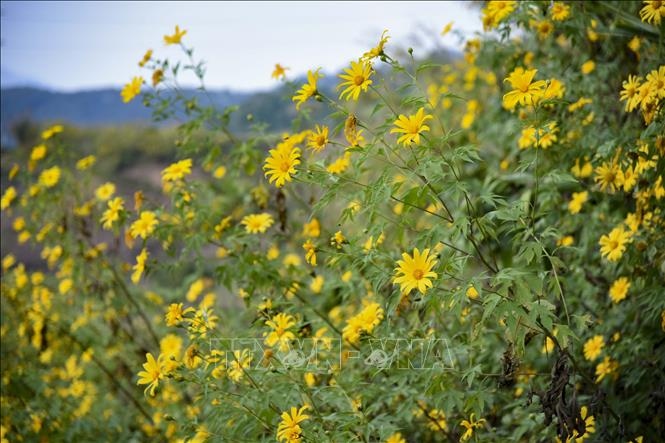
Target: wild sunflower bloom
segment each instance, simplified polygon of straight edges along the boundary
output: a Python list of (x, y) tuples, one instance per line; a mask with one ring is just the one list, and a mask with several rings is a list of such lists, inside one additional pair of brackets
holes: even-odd
[(517, 1), (490, 0), (482, 11), (483, 14), (482, 19), (484, 30), (489, 30), (494, 28), (507, 17), (511, 14), (517, 5)]
[(459, 424), (466, 429), (466, 430), (462, 436), (460, 441), (465, 441), (471, 438), (473, 434), (474, 429), (481, 428), (485, 424), (486, 420), (481, 418), (476, 421), (474, 418), (475, 414), (472, 413), (468, 420), (461, 420), (463, 421)]
[(31, 152), (30, 156), (30, 160), (33, 162), (39, 161), (45, 157), (47, 152), (47, 148), (45, 144), (41, 144), (39, 145), (34, 147)]
[(515, 108), (518, 103), (524, 106), (531, 105), (535, 105), (540, 99), (547, 82), (543, 80), (532, 82), (537, 72), (537, 69), (524, 70), (522, 67), (518, 67), (504, 80), (511, 84), (513, 90), (503, 96), (503, 104), (506, 109), (511, 110)]
[(145, 269), (145, 264), (148, 257), (148, 253), (146, 248), (143, 248), (140, 253), (136, 258), (136, 263), (132, 268), (134, 272), (132, 273), (131, 278), (132, 283), (138, 284), (143, 273)]
[(10, 206), (17, 196), (16, 188), (12, 186), (9, 186), (5, 191), (5, 192), (0, 199), (0, 210), (4, 210)]
[(140, 218), (131, 224), (130, 229), (130, 236), (134, 239), (140, 236), (141, 238), (145, 239), (152, 234), (154, 230), (158, 223), (157, 218), (154, 212), (150, 211), (142, 211), (139, 217)]
[(313, 266), (316, 266), (317, 262), (316, 251), (316, 247), (313, 242), (309, 238), (302, 246), (305, 251), (306, 251), (306, 255), (305, 258), (306, 262)]
[[(653, 95), (659, 99), (665, 98), (665, 65), (658, 67), (658, 70), (653, 70), (647, 74), (645, 83), (649, 84), (650, 87), (653, 92)], [(663, 1), (663, 5), (665, 5), (665, 1)], [(665, 8), (665, 6), (662, 7)]]
[(329, 128), (323, 124), (322, 126), (316, 125), (316, 131), (313, 131), (309, 134), (307, 146), (313, 150), (319, 152), (325, 148), (329, 141)]
[(384, 30), (382, 34), (379, 42), (376, 47), (373, 48), (369, 51), (364, 54), (360, 60), (367, 61), (367, 62), (384, 54), (384, 49), (385, 45), (390, 37), (387, 34), (389, 30)]
[(631, 285), (630, 281), (626, 277), (622, 277), (614, 281), (609, 291), (609, 295), (611, 299), (615, 304), (626, 298), (629, 289)]
[(618, 362), (612, 359), (607, 355), (596, 367), (596, 382), (599, 383), (604, 377), (609, 376), (613, 376), (614, 379), (617, 375), (616, 372), (619, 366)]
[(271, 75), (271, 78), (276, 79), (284, 79), (286, 76), (286, 70), (289, 70), (290, 68), (282, 66), (281, 64), (277, 63), (276, 63), (273, 71)]
[(373, 83), (370, 78), (373, 73), (374, 72), (370, 63), (359, 60), (356, 62), (351, 62), (351, 67), (344, 70), (345, 74), (340, 74), (339, 77), (345, 81), (341, 83), (337, 86), (337, 90), (343, 87), (346, 87), (340, 95), (340, 100), (346, 98), (347, 101), (351, 99), (357, 101), (361, 91), (366, 92), (369, 86)]
[(630, 240), (631, 234), (622, 227), (616, 227), (607, 235), (603, 235), (598, 242), (601, 247), (601, 255), (609, 260), (613, 262), (619, 260), (626, 249), (626, 245)]
[(430, 248), (425, 249), (421, 252), (415, 247), (412, 256), (405, 252), (402, 255), (403, 260), (398, 260), (395, 270), (396, 275), (393, 279), (393, 284), (399, 284), (402, 292), (406, 294), (411, 292), (413, 289), (417, 289), (421, 294), (425, 294), (428, 288), (433, 287), (431, 279), (437, 279), (437, 274), (431, 270), (436, 265), (437, 261), (433, 255), (429, 256)]
[(138, 65), (141, 67), (143, 67), (149, 62), (152, 57), (153, 52), (152, 49), (148, 49), (144, 55), (141, 61), (139, 61)]
[(313, 218), (310, 222), (304, 223), (303, 228), (302, 235), (306, 237), (311, 237), (315, 238), (320, 236), (320, 223), (317, 218)]
[(322, 76), (319, 72), (320, 68), (313, 72), (309, 69), (307, 76), (308, 80), (296, 93), (293, 97), (292, 101), (296, 102), (296, 109), (299, 110), (300, 106), (311, 97), (318, 95), (317, 87), (317, 83), (318, 79)]
[(607, 189), (609, 193), (613, 193), (616, 189), (621, 187), (622, 183), (621, 181), (622, 177), (620, 173), (621, 171), (616, 163), (614, 161), (610, 163), (606, 162), (599, 166), (595, 170), (596, 175), (593, 180), (600, 185), (601, 191), (605, 191)]
[(55, 135), (59, 133), (63, 132), (64, 128), (61, 124), (57, 124), (48, 128), (42, 132), (41, 136), (43, 140), (47, 140), (51, 138)]
[(296, 338), (295, 334), (287, 329), (294, 327), (296, 323), (294, 317), (288, 314), (280, 313), (268, 320), (264, 323), (272, 329), (271, 333), (266, 334), (265, 343), (271, 347), (278, 345), (280, 351), (284, 352), (288, 350), (289, 342)]
[(384, 311), (377, 302), (373, 302), (366, 305), (361, 312), (348, 320), (347, 323), (342, 332), (342, 338), (352, 344), (357, 343), (360, 338), (362, 332), (371, 333), (384, 317)]
[(583, 350), (585, 358), (590, 361), (594, 361), (601, 353), (605, 343), (602, 335), (596, 335), (585, 342)]
[(136, 76), (130, 82), (125, 85), (121, 91), (121, 96), (124, 103), (127, 103), (133, 100), (136, 96), (140, 94), (143, 81), (142, 77)]
[(190, 312), (196, 311), (190, 307), (183, 310), (183, 303), (173, 303), (170, 304), (167, 312), (165, 318), (166, 323), (168, 327), (176, 326), (181, 323), (184, 319), (184, 315)]
[(398, 119), (394, 122), (395, 128), (391, 129), (390, 133), (402, 133), (403, 135), (398, 138), (397, 142), (406, 146), (412, 143), (420, 144), (420, 133), (431, 130), (425, 123), (428, 119), (433, 119), (433, 115), (425, 114), (425, 109), (421, 107), (414, 115), (404, 116), (406, 115), (399, 115)]
[(643, 8), (640, 11), (640, 16), (641, 20), (650, 24), (660, 25), (662, 17), (665, 16), (665, 1), (661, 0), (645, 0)]
[(164, 43), (167, 45), (178, 44), (182, 43), (181, 42), (182, 37), (188, 32), (185, 30), (180, 30), (179, 26), (177, 25), (176, 24), (174, 34), (170, 35), (164, 35)]
[(233, 351), (233, 358), (229, 364), (229, 368), (227, 373), (229, 378), (236, 383), (241, 380), (244, 374), (246, 369), (250, 367), (252, 359), (252, 352), (248, 349), (244, 349), (240, 350)]
[(407, 443), (400, 432), (397, 432), (388, 437), (385, 443)]
[(162, 355), (159, 355), (157, 361), (151, 353), (146, 353), (146, 363), (143, 364), (144, 371), (138, 373), (139, 381), (138, 379), (137, 385), (147, 384), (148, 385), (144, 391), (144, 395), (150, 389), (150, 396), (154, 396), (155, 389), (158, 387), (159, 381), (163, 379), (165, 374)]
[(264, 233), (274, 222), (273, 218), (270, 214), (266, 213), (259, 214), (251, 214), (246, 216), (241, 220), (241, 224), (245, 226), (246, 232), (252, 234), (260, 233)]
[(114, 222), (119, 220), (120, 215), (120, 211), (124, 210), (124, 202), (121, 197), (117, 197), (107, 202), (107, 208), (102, 215), (100, 222), (102, 223), (102, 227), (107, 230), (112, 228)]
[(266, 159), (263, 168), (265, 172), (265, 176), (269, 179), (269, 183), (275, 183), (276, 187), (281, 188), (287, 182), (292, 181), (292, 177), (296, 172), (296, 166), (300, 164), (300, 149), (291, 145), (286, 143), (282, 143), (275, 148), (269, 151), (269, 155)]
[(114, 184), (110, 182), (106, 182), (98, 187), (95, 191), (95, 195), (98, 200), (103, 201), (107, 201), (112, 197), (115, 192), (116, 188)]
[(192, 159), (184, 159), (172, 164), (163, 170), (161, 174), (163, 183), (179, 181), (191, 173), (192, 163)]
[(361, 146), (364, 141), (364, 138), (362, 134), (363, 130), (358, 128), (358, 121), (354, 114), (350, 114), (345, 121), (344, 131), (344, 135), (346, 139), (350, 146)]
[(59, 180), (61, 175), (61, 171), (58, 166), (54, 166), (43, 171), (40, 175), (38, 179), (39, 184), (48, 188), (52, 188), (57, 184)]
[(290, 414), (286, 411), (281, 414), (282, 419), (277, 428), (277, 439), (279, 442), (294, 443), (300, 443), (302, 438), (302, 430), (300, 423), (310, 418), (310, 417), (303, 412), (308, 409), (308, 405), (305, 405), (300, 408), (291, 407)]
[(585, 191), (577, 193), (573, 193), (572, 198), (568, 205), (568, 209), (571, 214), (576, 214), (580, 212), (584, 203), (588, 200), (588, 193), (589, 192)]
[(629, 75), (627, 80), (623, 81), (622, 85), (623, 89), (620, 93), (620, 101), (626, 101), (625, 108), (625, 112), (630, 112), (634, 110), (640, 103), (639, 96), (639, 91), (641, 82), (641, 78), (634, 75)]
[(552, 18), (552, 20), (557, 21), (564, 21), (569, 17), (570, 13), (570, 6), (562, 2), (554, 2), (550, 10), (550, 14)]

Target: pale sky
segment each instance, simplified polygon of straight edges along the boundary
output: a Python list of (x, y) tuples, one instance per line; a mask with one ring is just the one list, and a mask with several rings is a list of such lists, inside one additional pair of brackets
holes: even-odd
[[(289, 75), (296, 76), (318, 67), (327, 72), (333, 72), (347, 65), (377, 43), (382, 31), (387, 28), (391, 37), (387, 47), (389, 54), (391, 45), (414, 46), (421, 54), (437, 45), (461, 48), (459, 37), (450, 34), (443, 38), (438, 34), (446, 23), (454, 21), (454, 28), (469, 37), (482, 28), (478, 10), (465, 2), (128, 2), (29, 2), (1, 1), (1, 58), (3, 85), (25, 81), (66, 91), (123, 85), (134, 75), (144, 74), (137, 65), (146, 49), (152, 48), (157, 56), (178, 56), (177, 48), (163, 46), (163, 35), (172, 33), (176, 24), (189, 31), (182, 41), (189, 47), (195, 47), (195, 57), (206, 60), (208, 87), (248, 91), (273, 87), (276, 82), (269, 77), (276, 62), (291, 68)], [(414, 35), (422, 41), (415, 45)]]

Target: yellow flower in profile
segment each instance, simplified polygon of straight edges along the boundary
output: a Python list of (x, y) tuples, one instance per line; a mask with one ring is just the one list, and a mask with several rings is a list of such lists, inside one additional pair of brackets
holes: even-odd
[(421, 107), (414, 115), (405, 116), (400, 114), (394, 124), (396, 128), (391, 129), (390, 133), (402, 133), (403, 135), (398, 138), (397, 142), (406, 146), (412, 143), (420, 144), (420, 133), (430, 130), (429, 126), (425, 125), (425, 121), (433, 118), (433, 116), (425, 113), (425, 109)]
[(390, 37), (387, 34), (389, 30), (384, 30), (382, 34), (379, 42), (376, 47), (373, 48), (362, 56), (361, 60), (365, 61), (369, 61), (384, 54), (384, 49), (385, 45)]
[(593, 60), (589, 60), (583, 64), (581, 68), (581, 72), (585, 75), (587, 75), (594, 71), (596, 66), (594, 61)]
[(192, 163), (192, 159), (184, 159), (172, 164), (163, 170), (161, 174), (163, 183), (179, 181), (191, 173)]
[(319, 126), (317, 123), (316, 127), (316, 131), (312, 131), (308, 136), (308, 141), (307, 146), (313, 150), (319, 152), (325, 148), (329, 141), (328, 137), (329, 135), (329, 129), (326, 125)]
[(278, 63), (276, 63), (273, 71), (271, 75), (271, 78), (276, 79), (284, 79), (286, 76), (286, 70), (289, 70), (289, 67), (285, 67)]
[(484, 30), (489, 30), (494, 28), (507, 17), (510, 15), (517, 5), (517, 1), (490, 0), (482, 11), (482, 21)]
[(557, 241), (557, 246), (567, 247), (572, 245), (574, 242), (574, 237), (569, 235), (563, 237), (558, 240)]
[(48, 128), (42, 132), (41, 136), (43, 140), (47, 140), (51, 138), (55, 135), (59, 133), (63, 132), (64, 128), (61, 124), (57, 124)]
[(266, 159), (263, 168), (265, 172), (265, 176), (269, 179), (269, 183), (275, 183), (276, 187), (281, 188), (287, 182), (292, 181), (292, 177), (296, 172), (296, 166), (300, 164), (300, 149), (288, 143), (280, 143), (276, 148), (269, 151), (269, 155)]
[(136, 96), (140, 94), (141, 90), (141, 86), (143, 83), (142, 77), (136, 76), (130, 82), (125, 85), (121, 91), (121, 96), (124, 103), (127, 103), (133, 100)]
[(296, 109), (299, 110), (300, 106), (311, 97), (317, 95), (317, 83), (318, 79), (322, 76), (319, 72), (320, 68), (313, 72), (309, 69), (307, 76), (308, 80), (296, 93), (293, 97), (292, 101), (296, 102)]
[(140, 67), (144, 67), (152, 57), (153, 52), (152, 49), (148, 49), (141, 60), (140, 60), (138, 64)]
[(318, 275), (312, 279), (312, 281), (309, 286), (313, 293), (318, 294), (320, 293), (323, 287), (324, 281), (324, 277), (320, 275)]
[(155, 87), (163, 80), (164, 76), (164, 71), (161, 69), (157, 69), (153, 71), (151, 79), (152, 83), (152, 86)]
[(570, 6), (563, 3), (565, 2), (554, 2), (551, 7), (550, 13), (552, 20), (557, 21), (564, 21), (569, 17), (570, 13)]
[(306, 262), (313, 266), (317, 266), (316, 247), (313, 242), (309, 238), (302, 246), (305, 251), (306, 251), (306, 255), (305, 258)]
[(114, 222), (119, 220), (120, 215), (120, 211), (124, 210), (124, 202), (121, 197), (117, 197), (107, 202), (107, 208), (102, 215), (100, 222), (102, 223), (102, 227), (107, 230), (112, 228)]
[(357, 343), (360, 338), (361, 334), (365, 332), (370, 334), (381, 321), (384, 317), (384, 311), (377, 302), (373, 302), (367, 304), (359, 313), (348, 320), (347, 323), (342, 332), (343, 339), (353, 344)]
[(98, 187), (95, 191), (95, 195), (98, 200), (103, 201), (107, 201), (112, 197), (116, 190), (116, 188), (114, 184), (110, 182), (106, 182)]
[(660, 25), (662, 17), (665, 16), (665, 2), (662, 0), (645, 0), (643, 8), (640, 11), (640, 17), (643, 22), (646, 22), (657, 26)]
[(585, 157), (584, 162), (581, 166), (580, 163), (580, 158), (576, 158), (575, 165), (570, 169), (573, 175), (578, 178), (586, 178), (592, 175), (593, 171), (592, 163), (588, 161), (588, 157)]
[(346, 151), (342, 156), (339, 157), (326, 167), (327, 171), (332, 174), (340, 174), (346, 171), (350, 165), (351, 153)]
[(626, 249), (626, 245), (630, 240), (631, 235), (629, 231), (625, 231), (623, 227), (616, 227), (607, 235), (603, 235), (598, 242), (601, 247), (601, 255), (609, 260), (613, 262), (619, 260)]
[(315, 238), (320, 236), (320, 223), (317, 218), (313, 218), (310, 222), (303, 224), (303, 230), (302, 235), (306, 237), (313, 237)]
[(601, 353), (605, 343), (604, 339), (602, 335), (596, 335), (585, 342), (583, 350), (585, 358), (590, 361), (594, 361)]
[(460, 441), (467, 441), (472, 437), (474, 429), (481, 428), (486, 422), (486, 420), (481, 418), (482, 419), (474, 420), (475, 414), (472, 413), (469, 418), (461, 421), (460, 425), (466, 429), (461, 437)]
[(241, 380), (244, 374), (246, 369), (250, 367), (252, 359), (252, 352), (248, 349), (243, 349), (241, 350), (237, 350), (233, 352), (233, 357), (230, 362), (228, 373), (229, 378), (236, 383)]
[(76, 169), (83, 171), (91, 167), (96, 162), (96, 158), (93, 154), (88, 156), (84, 157), (77, 161), (76, 165)]
[(446, 417), (444, 412), (438, 409), (432, 409), (427, 414), (429, 419), (428, 422), (428, 427), (433, 431), (437, 432), (444, 431), (448, 430), (447, 424)]
[(601, 381), (606, 376), (613, 376), (615, 379), (617, 375), (616, 372), (619, 365), (617, 361), (612, 359), (608, 356), (607, 356), (597, 365), (595, 374), (597, 375), (596, 381), (597, 383)]
[(346, 87), (340, 95), (340, 99), (346, 98), (347, 101), (351, 99), (357, 102), (361, 91), (366, 92), (369, 86), (373, 83), (370, 78), (373, 73), (374, 72), (370, 63), (359, 60), (356, 62), (351, 62), (351, 67), (344, 70), (345, 74), (340, 74), (339, 77), (345, 81), (341, 83), (337, 86), (337, 90), (343, 87)]
[(12, 186), (9, 186), (5, 191), (5, 192), (0, 199), (0, 210), (4, 210), (8, 208), (15, 199), (17, 196), (16, 188)]
[(640, 98), (639, 94), (642, 78), (634, 75), (629, 75), (627, 80), (623, 81), (622, 85), (623, 89), (620, 93), (620, 101), (626, 101), (625, 108), (625, 112), (630, 112), (634, 110), (640, 103)]
[(537, 104), (541, 97), (546, 84), (544, 80), (533, 82), (533, 79), (537, 73), (537, 69), (524, 70), (522, 67), (518, 67), (504, 80), (511, 84), (512, 90), (503, 96), (503, 105), (506, 109), (511, 110), (515, 108), (518, 103), (524, 106)]
[(144, 395), (150, 389), (150, 396), (154, 396), (155, 389), (159, 386), (159, 381), (163, 379), (165, 374), (164, 371), (163, 358), (162, 354), (158, 356), (157, 361), (151, 353), (146, 353), (146, 363), (143, 364), (144, 371), (138, 373), (139, 381), (138, 379), (137, 385), (148, 384), (144, 391)]
[(47, 152), (47, 148), (45, 144), (41, 144), (39, 145), (34, 147), (31, 152), (30, 156), (30, 160), (34, 162), (38, 161), (44, 158)]
[(61, 175), (61, 171), (58, 166), (54, 166), (43, 171), (40, 175), (38, 180), (39, 184), (48, 188), (52, 188), (57, 184), (59, 180)]
[(246, 216), (241, 220), (241, 224), (245, 226), (246, 232), (250, 234), (263, 233), (274, 223), (273, 217), (267, 213), (263, 213), (259, 214), (251, 214)]
[(167, 45), (178, 44), (182, 43), (181, 42), (182, 37), (188, 32), (185, 30), (180, 30), (179, 26), (177, 25), (176, 24), (174, 34), (170, 35), (165, 35), (164, 38), (164, 43)]
[(401, 433), (397, 432), (388, 437), (388, 439), (384, 442), (387, 443), (407, 443), (407, 442), (403, 437)]
[(157, 217), (154, 212), (150, 211), (142, 211), (140, 214), (139, 219), (132, 223), (130, 227), (130, 236), (134, 239), (140, 236), (141, 238), (145, 239), (152, 234), (154, 230), (158, 223)]
[(364, 141), (364, 137), (362, 135), (363, 130), (357, 128), (358, 123), (357, 119), (354, 114), (350, 114), (345, 121), (344, 132), (344, 136), (351, 147), (361, 146)]
[(568, 209), (571, 214), (576, 214), (580, 212), (584, 203), (588, 200), (588, 194), (587, 190), (582, 192), (576, 192), (572, 194), (572, 198), (568, 205)]
[(132, 283), (138, 284), (143, 273), (145, 269), (145, 264), (148, 258), (148, 253), (146, 248), (143, 248), (140, 253), (136, 258), (136, 264), (132, 267), (133, 271), (131, 278)]
[(337, 231), (331, 238), (330, 242), (333, 247), (334, 245), (337, 249), (341, 249), (343, 243), (347, 241), (345, 237), (341, 231)]
[(622, 277), (614, 281), (609, 291), (609, 295), (611, 299), (615, 304), (626, 298), (629, 289), (631, 285), (627, 277)]
[(179, 325), (183, 320), (185, 315), (190, 312), (196, 311), (190, 307), (183, 310), (183, 303), (171, 303), (165, 316), (166, 325), (170, 327)]
[(451, 31), (454, 24), (453, 20), (445, 25), (440, 34), (441, 36), (445, 36), (446, 35)]
[(278, 425), (276, 438), (279, 442), (294, 443), (301, 443), (302, 437), (302, 430), (300, 423), (310, 418), (304, 411), (308, 409), (308, 404), (301, 407), (302, 408), (291, 407), (290, 414), (286, 411), (281, 414), (282, 419)]
[(284, 352), (289, 349), (289, 343), (296, 338), (295, 334), (287, 329), (294, 327), (296, 323), (294, 317), (288, 314), (280, 313), (268, 320), (264, 323), (272, 329), (271, 333), (266, 334), (265, 343), (271, 347), (278, 345), (280, 351)]
[(396, 275), (393, 278), (393, 284), (399, 284), (402, 293), (410, 293), (413, 289), (417, 289), (421, 294), (425, 294), (428, 288), (433, 286), (431, 279), (437, 279), (437, 274), (431, 270), (436, 265), (437, 261), (434, 255), (429, 256), (430, 248), (425, 249), (421, 252), (415, 247), (412, 256), (405, 252), (402, 255), (402, 260), (398, 260), (395, 270)]

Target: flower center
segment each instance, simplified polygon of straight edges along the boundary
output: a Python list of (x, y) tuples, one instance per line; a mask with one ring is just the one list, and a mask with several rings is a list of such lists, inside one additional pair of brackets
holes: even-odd
[(322, 146), (326, 144), (326, 140), (325, 136), (321, 135), (318, 135), (316, 139), (316, 141), (317, 145)]
[(417, 280), (423, 279), (424, 273), (421, 269), (417, 269), (413, 271), (413, 278)]
[(613, 240), (612, 239), (609, 243), (610, 249), (612, 250), (617, 249), (619, 245), (617, 241)]
[(356, 86), (360, 86), (364, 83), (365, 79), (364, 76), (360, 75), (356, 75), (353, 81)]
[(291, 166), (290, 162), (284, 161), (280, 164), (280, 171), (284, 172), (285, 173), (289, 171)]

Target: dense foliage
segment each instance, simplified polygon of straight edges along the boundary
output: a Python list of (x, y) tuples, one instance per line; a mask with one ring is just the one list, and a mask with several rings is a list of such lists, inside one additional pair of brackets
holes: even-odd
[[(216, 109), (206, 98), (204, 63), (196, 60), (183, 29), (165, 37), (165, 43), (182, 47), (182, 61), (164, 60), (149, 50), (141, 62), (153, 87), (137, 76), (123, 89), (122, 101), (141, 98), (159, 120), (185, 116), (176, 136), (177, 159), (161, 172), (162, 193), (136, 192), (120, 195), (114, 183), (99, 183), (95, 171), (104, 165), (103, 153), (82, 157), (64, 142), (69, 127), (46, 128), (33, 150), (3, 158), (2, 221), (11, 222), (20, 243), (38, 248), (45, 268), (29, 270), (10, 253), (2, 260), (2, 441), (45, 440), (110, 440), (346, 442), (497, 441), (658, 441), (665, 432), (665, 240), (663, 233), (665, 49), (664, 2), (534, 2), (490, 1), (482, 7), (484, 34), (466, 42), (463, 58), (447, 64), (419, 60), (417, 47), (397, 57), (386, 31), (376, 47), (356, 56), (339, 78), (335, 97), (317, 87), (323, 73), (312, 68), (304, 84), (292, 84), (295, 117), (289, 134), (275, 134), (255, 116), (245, 116), (250, 136), (237, 136), (228, 127), (236, 108)], [(200, 95), (179, 94), (178, 75), (191, 70), (201, 82)], [(273, 77), (283, 80), (289, 72), (277, 64)]]

